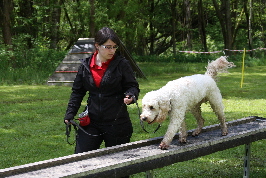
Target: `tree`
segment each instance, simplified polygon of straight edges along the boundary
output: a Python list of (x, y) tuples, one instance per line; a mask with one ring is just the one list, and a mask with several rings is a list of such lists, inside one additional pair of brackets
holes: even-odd
[(172, 37), (171, 40), (172, 38), (171, 42), (173, 45), (173, 54), (176, 55), (176, 34), (177, 36), (176, 32), (177, 16), (177, 0), (169, 0), (167, 1), (170, 8), (171, 20)]
[(95, 0), (89, 0), (90, 6), (90, 15), (89, 19), (90, 18), (89, 22), (89, 26), (90, 34), (92, 37), (95, 36)]
[[(225, 49), (227, 49), (231, 50), (233, 46), (233, 37), (232, 26), (231, 13), (230, 0), (221, 0), (221, 3), (220, 8), (216, 0), (213, 0), (213, 2), (217, 16), (219, 20), (221, 29), (222, 29), (222, 33), (224, 41), (224, 45)], [(227, 53), (229, 53), (228, 51)]]
[(208, 50), (206, 38), (206, 22), (205, 22), (206, 20), (204, 15), (204, 11), (203, 4), (202, 0), (199, 0), (198, 3), (198, 15), (199, 27), (199, 31), (201, 43), (203, 47), (203, 50), (207, 52)]
[[(0, 26), (2, 30), (3, 42), (7, 48), (8, 51), (12, 52), (14, 51), (12, 39), (13, 35), (12, 34), (12, 30), (13, 22), (12, 24), (13, 18), (13, 1), (11, 0), (1, 0), (0, 3)], [(13, 54), (10, 57), (11, 61), (11, 65), (12, 67), (16, 67), (15, 58)]]
[(12, 33), (13, 9), (13, 0), (1, 0), (0, 3), (0, 23), (2, 31), (3, 36), (3, 40), (4, 44), (8, 45), (9, 46), (9, 50), (13, 50), (12, 45)]
[(2, 33), (0, 39), (3, 43), (12, 47), (12, 43), (15, 44), (14, 49), (10, 48), (9, 50), (17, 50), (16, 47), (20, 46), (23, 50), (35, 48), (37, 46), (54, 49), (69, 49), (80, 37), (94, 37), (96, 31), (104, 26), (108, 26), (114, 29), (118, 34), (131, 53), (139, 55), (145, 55), (176, 54), (178, 50), (208, 50), (222, 47), (229, 49), (243, 48), (243, 44), (248, 45), (249, 49), (259, 46), (265, 46), (266, 41), (265, 34), (265, 0), (217, 0), (207, 1), (185, 0), (181, 1), (175, 0), (132, 0), (128, 1), (120, 0), (113, 1), (101, 0), (0, 0), (0, 25)]
[(185, 22), (184, 22), (186, 29), (187, 33), (186, 37), (187, 35), (187, 46), (189, 50), (192, 50), (192, 35), (191, 31), (192, 27), (191, 22), (191, 16), (190, 5), (191, 1), (189, 0), (184, 0), (184, 6), (185, 18)]
[(148, 1), (150, 5), (150, 6), (149, 25), (150, 37), (149, 35), (150, 46), (149, 48), (150, 54), (154, 54), (154, 45), (156, 34), (154, 26), (154, 22), (152, 21), (154, 21), (155, 11), (155, 4), (154, 0), (150, 0)]
[[(265, 14), (266, 6), (265, 8), (266, 0), (259, 0), (260, 3), (258, 5), (258, 16), (259, 26), (258, 24), (259, 29), (258, 29), (260, 32), (260, 41), (264, 43), (260, 44), (263, 46), (266, 46), (265, 29), (266, 31), (265, 26), (266, 28), (265, 18), (266, 18)], [(263, 4), (264, 4), (264, 6), (260, 5)]]
[[(246, 16), (247, 28), (248, 29), (247, 36), (249, 49), (251, 50), (253, 49), (252, 38), (252, 0), (249, 0), (250, 1), (249, 5), (248, 4), (248, 0), (245, 0), (244, 1), (244, 11)], [(251, 51), (250, 54), (251, 57), (253, 57), (253, 51)], [(249, 6), (249, 12), (248, 10), (248, 5)]]
[(16, 35), (20, 35), (24, 41), (25, 41), (27, 46), (26, 49), (32, 49), (34, 46), (33, 41), (37, 38), (38, 28), (37, 24), (37, 20), (34, 8), (33, 7), (33, 1), (26, 0), (19, 0), (18, 2), (17, 17), (19, 18), (16, 18), (16, 27), (14, 30), (14, 34)]
[(57, 49), (57, 44), (59, 41), (60, 36), (59, 33), (60, 24), (61, 12), (61, 7), (63, 3), (63, 0), (51, 0), (53, 1), (49, 1), (51, 10), (50, 15), (51, 13), (51, 15), (49, 19), (50, 23), (50, 37), (49, 35), (50, 41), (50, 49)]

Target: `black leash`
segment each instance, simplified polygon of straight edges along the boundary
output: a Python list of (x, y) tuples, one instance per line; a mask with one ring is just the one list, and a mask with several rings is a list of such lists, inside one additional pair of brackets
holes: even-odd
[[(85, 133), (86, 134), (90, 136), (94, 136), (95, 137), (100, 136), (106, 133), (107, 132), (102, 133), (97, 135), (91, 134), (87, 132), (77, 123), (73, 120), (70, 120), (66, 125), (66, 129), (67, 143), (71, 145), (73, 145), (76, 141), (76, 140), (72, 143), (69, 142), (69, 139), (71, 130), (71, 126), (72, 124), (75, 130), (75, 136), (76, 138), (77, 134), (78, 129), (79, 129)], [(116, 118), (114, 121), (115, 122), (117, 120), (118, 116), (122, 109), (125, 104), (123, 103), (120, 108)]]
[[(73, 120), (70, 120), (69, 123), (66, 124), (66, 128), (67, 142), (68, 144), (73, 145), (76, 141), (76, 140), (72, 143), (69, 142), (69, 139), (71, 130), (71, 126), (72, 124), (75, 130), (75, 135), (76, 137), (77, 133), (78, 130), (79, 129), (85, 133), (86, 134), (90, 136), (94, 136), (94, 137), (103, 135), (104, 133), (97, 135), (91, 134), (87, 132), (77, 123)], [(77, 130), (77, 126), (78, 128)]]
[[(66, 136), (67, 136), (66, 140), (68, 144), (72, 145), (76, 142), (75, 141), (72, 143), (69, 142), (69, 140), (71, 129), (71, 123), (67, 123), (66, 126)], [(76, 125), (74, 125), (74, 129), (75, 129), (76, 132), (74, 133), (78, 132), (76, 130), (77, 130)]]
[[(141, 115), (140, 109), (137, 102), (135, 97), (133, 97), (134, 102), (135, 102), (138, 109), (138, 114), (139, 112), (138, 116), (139, 114), (140, 124), (142, 128), (146, 133), (151, 133), (147, 131), (144, 126), (143, 120), (140, 119), (140, 115)], [(160, 124), (159, 124), (153, 133), (156, 133), (162, 125)]]
[[(71, 145), (73, 145), (76, 141), (76, 140), (72, 143), (69, 142), (70, 135), (71, 129), (71, 125), (73, 125), (75, 132), (75, 136), (77, 136), (77, 130), (79, 129), (85, 133), (86, 134), (90, 136), (94, 136), (94, 137), (103, 135), (104, 133), (98, 135), (90, 134), (83, 129), (80, 125), (73, 120), (70, 120), (66, 125), (66, 129), (67, 143)], [(140, 124), (142, 128), (146, 133), (151, 133), (147, 131), (144, 126), (143, 122), (140, 118), (141, 113), (140, 111), (140, 107), (139, 109), (138, 103), (135, 97), (136, 96), (132, 96), (134, 101), (136, 104), (138, 110), (138, 114), (139, 118), (137, 119), (140, 119)], [(159, 124), (153, 133), (156, 133), (159, 129), (161, 126), (161, 124)], [(117, 117), (121, 110), (124, 104), (124, 102), (121, 106), (121, 107), (117, 115)], [(115, 122), (117, 118), (114, 120)]]

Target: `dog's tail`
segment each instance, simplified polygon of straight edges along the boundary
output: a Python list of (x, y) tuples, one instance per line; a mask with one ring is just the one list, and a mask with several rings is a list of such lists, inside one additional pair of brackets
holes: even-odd
[(226, 56), (221, 56), (221, 57), (213, 61), (208, 62), (208, 66), (206, 66), (207, 72), (206, 70), (205, 75), (208, 75), (211, 76), (215, 81), (217, 78), (218, 73), (225, 73), (229, 72), (226, 70), (229, 68), (235, 67), (234, 63), (232, 62), (228, 62), (226, 58)]

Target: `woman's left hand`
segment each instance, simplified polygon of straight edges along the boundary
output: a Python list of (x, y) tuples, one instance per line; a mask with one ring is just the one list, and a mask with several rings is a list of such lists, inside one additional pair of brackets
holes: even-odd
[(133, 100), (133, 99), (132, 95), (131, 97), (127, 95), (124, 99), (124, 103), (126, 104), (130, 104)]

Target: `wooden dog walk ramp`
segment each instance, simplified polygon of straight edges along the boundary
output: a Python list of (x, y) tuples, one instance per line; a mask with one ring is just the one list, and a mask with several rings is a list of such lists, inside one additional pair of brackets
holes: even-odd
[[(127, 144), (106, 148), (84, 153), (71, 155), (54, 159), (32, 163), (0, 170), (0, 177), (9, 177), (16, 178), (25, 177), (29, 178), (46, 177), (88, 177), (92, 178), (109, 177), (107, 178), (120, 177), (130, 175), (155, 169), (170, 165), (174, 163), (190, 160), (195, 158), (241, 145), (247, 145), (252, 142), (266, 138), (266, 119), (254, 116), (253, 116), (232, 121), (227, 123), (229, 132), (228, 136), (221, 136), (220, 125), (213, 125), (205, 127), (200, 135), (196, 137), (191, 136), (193, 130), (189, 130), (188, 143), (186, 144), (178, 144), (178, 134), (174, 139), (169, 149), (167, 150), (160, 150), (158, 146), (163, 137), (161, 137), (133, 142)], [(247, 171), (243, 174), (248, 174), (248, 167), (243, 169)], [(247, 158), (245, 161), (250, 162)]]

